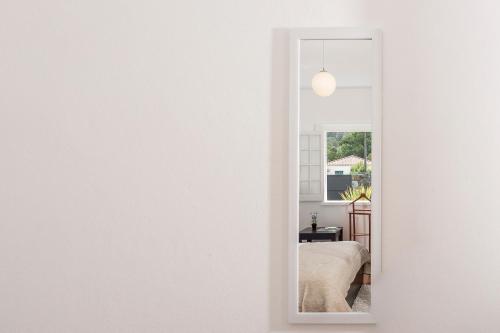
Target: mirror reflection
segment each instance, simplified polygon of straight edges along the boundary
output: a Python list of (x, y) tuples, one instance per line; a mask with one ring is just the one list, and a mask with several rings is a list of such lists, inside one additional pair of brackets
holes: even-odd
[(298, 239), (299, 267), (298, 306), (299, 312), (369, 312), (371, 304), (371, 252), (372, 134), (372, 95), (373, 51), (372, 40), (302, 40), (300, 45), (300, 104), (299, 147), (300, 151), (299, 166), (299, 230)]

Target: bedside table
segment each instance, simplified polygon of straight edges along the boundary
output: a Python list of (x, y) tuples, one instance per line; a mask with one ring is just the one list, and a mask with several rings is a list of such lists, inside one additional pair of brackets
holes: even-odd
[(314, 240), (322, 240), (339, 241), (343, 241), (343, 227), (335, 227), (335, 229), (325, 229), (325, 227), (319, 227), (313, 232), (312, 227), (308, 227), (303, 229), (299, 232), (299, 242), (305, 241), (310, 242)]

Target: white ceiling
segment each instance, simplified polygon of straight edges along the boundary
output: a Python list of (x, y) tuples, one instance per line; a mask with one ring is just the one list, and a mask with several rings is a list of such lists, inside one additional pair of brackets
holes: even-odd
[[(371, 40), (325, 40), (325, 68), (337, 79), (337, 87), (341, 88), (354, 87), (371, 87), (372, 63), (372, 44)], [(301, 87), (305, 89), (311, 88), (311, 80), (314, 74), (321, 70), (322, 66), (322, 40), (301, 40), (300, 63), (300, 76)]]

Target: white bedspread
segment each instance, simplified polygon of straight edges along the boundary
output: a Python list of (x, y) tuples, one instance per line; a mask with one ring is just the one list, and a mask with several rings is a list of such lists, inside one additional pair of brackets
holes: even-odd
[(370, 260), (369, 252), (357, 242), (353, 241), (343, 241), (341, 242), (326, 242), (304, 243), (299, 244), (299, 312), (347, 312), (352, 310), (345, 299), (350, 286), (361, 266)]

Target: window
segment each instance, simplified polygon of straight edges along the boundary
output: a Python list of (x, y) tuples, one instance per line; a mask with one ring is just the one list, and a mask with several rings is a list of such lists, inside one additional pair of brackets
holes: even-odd
[(325, 198), (328, 201), (351, 201), (356, 199), (363, 191), (369, 198), (371, 195), (371, 132), (340, 132), (326, 131), (326, 153), (327, 170), (326, 175)]
[(324, 188), (322, 180), (322, 153), (323, 141), (321, 132), (311, 132), (307, 133), (301, 133), (300, 138), (300, 201), (323, 201), (323, 196)]

